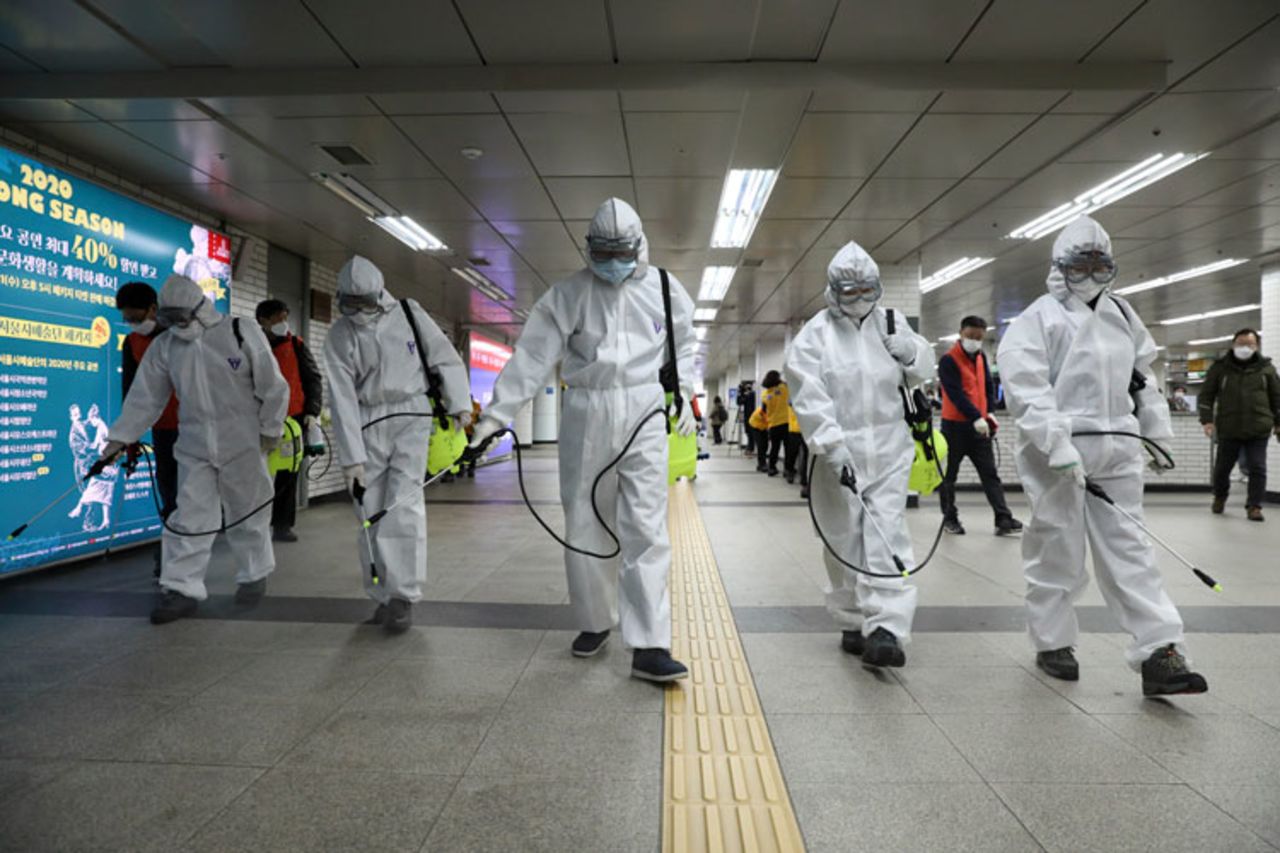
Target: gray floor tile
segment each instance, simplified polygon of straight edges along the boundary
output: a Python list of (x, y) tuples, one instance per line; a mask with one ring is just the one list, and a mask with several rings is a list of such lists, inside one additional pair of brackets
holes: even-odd
[(0, 687), (21, 690), (40, 689), (73, 682), (102, 662), (103, 656), (99, 650), (30, 648), (26, 650), (9, 653), (0, 656)]
[(288, 767), (274, 769), (258, 780), (199, 833), (186, 848), (194, 853), (258, 853), (265, 850), (340, 851), (418, 851), (456, 784), (456, 777), (361, 771), (328, 771), (309, 768)]
[(464, 778), (434, 828), (424, 849), (462, 853), (485, 853), (498, 850), (518, 850), (528, 853), (572, 851), (633, 851), (644, 853), (659, 849), (660, 789), (652, 780), (593, 779), (589, 781), (560, 779), (514, 782), (505, 778), (470, 775)]
[(768, 724), (786, 779), (790, 782), (824, 782), (855, 786), (869, 779), (886, 782), (977, 782), (980, 777), (930, 718), (922, 715), (893, 715), (889, 716), (784, 714), (768, 716)]
[(1178, 780), (1092, 718), (1078, 714), (1010, 715), (939, 715), (933, 719), (987, 781), (1048, 782), (1164, 783)]
[(1213, 785), (1193, 786), (1201, 794), (1251, 830), (1280, 849), (1280, 784), (1263, 786), (1227, 785)]
[(71, 617), (18, 614), (4, 614), (0, 621), (0, 648), (10, 648), (23, 646), (47, 635), (56, 636), (76, 621)]
[(49, 649), (76, 649), (86, 651), (96, 651), (102, 654), (118, 655), (136, 648), (159, 645), (164, 641), (163, 632), (143, 618), (106, 617), (90, 618), (79, 618), (65, 617), (63, 626), (56, 630), (44, 633), (32, 641), (32, 646)]
[(218, 680), (201, 693), (202, 698), (267, 703), (320, 703), (335, 706), (351, 697), (366, 683), (390, 663), (387, 658), (366, 652), (340, 652), (322, 655), (286, 654), (257, 655), (244, 666)]
[(333, 650), (307, 641), (316, 626), (305, 622), (283, 622), (218, 619), (186, 619), (160, 628), (151, 627), (152, 636), (157, 637), (165, 647), (224, 649), (256, 653), (318, 650), (327, 653)]
[(425, 626), (414, 628), (401, 644), (400, 656), (408, 658), (424, 657), (468, 661), (485, 661), (522, 664), (528, 662), (545, 632), (527, 629), (488, 629)]
[(1267, 851), (1270, 846), (1185, 785), (997, 784), (996, 788), (1002, 798), (1048, 851), (1078, 853), (1147, 850), (1169, 853), (1187, 853)]
[(565, 779), (596, 777), (612, 779), (649, 779), (660, 785), (662, 720), (658, 715), (603, 711), (594, 714), (508, 709), (495, 722), (476, 756), (470, 772), (479, 775), (513, 778), (526, 777)]
[(1141, 676), (1126, 666), (1094, 666), (1082, 668), (1080, 681), (1068, 682), (1053, 678), (1038, 670), (1028, 670), (1040, 682), (1086, 713), (1093, 714), (1129, 714), (1158, 713), (1219, 714), (1238, 714), (1240, 709), (1227, 703), (1218, 693), (1214, 682), (1210, 693), (1191, 696), (1175, 696), (1152, 699), (1143, 696)]
[(175, 697), (152, 694), (139, 695), (100, 690), (55, 688), (40, 694), (4, 721), (0, 728), (0, 757), (62, 758), (86, 756), (90, 751), (136, 727), (146, 726), (181, 700)]
[(363, 685), (345, 706), (349, 709), (406, 709), (472, 711), (498, 711), (520, 677), (525, 664), (431, 658), (414, 658), (394, 661)]
[(927, 712), (933, 714), (999, 714), (1003, 713), (1044, 714), (1056, 713), (1067, 714), (1080, 713), (1077, 708), (1020, 667), (931, 667), (909, 665), (895, 674), (916, 702)]
[(521, 675), (507, 701), (507, 708), (533, 711), (573, 711), (592, 712), (607, 709), (658, 715), (662, 711), (664, 688), (630, 677), (630, 653), (598, 656), (584, 659), (571, 658), (552, 660), (535, 657)]
[(182, 765), (91, 762), (78, 765), (56, 779), (26, 795), (0, 802), (0, 825), (6, 827), (0, 841), (3, 849), (27, 851), (114, 850), (145, 851), (170, 851), (180, 848), (185, 839), (242, 791), (262, 772), (255, 769)]
[(1197, 667), (1205, 676), (1209, 683), (1211, 695), (1239, 709), (1255, 715), (1280, 714), (1280, 665), (1264, 665), (1259, 662), (1280, 660), (1280, 648), (1266, 653), (1266, 657), (1255, 658), (1260, 664), (1242, 669), (1239, 664), (1248, 663), (1248, 659), (1236, 659), (1236, 667), (1205, 667), (1197, 663)]
[(474, 712), (450, 712), (381, 710), (359, 711), (340, 711), (307, 737), (282, 760), (284, 765), (335, 768), (398, 771), (431, 775), (460, 775), (465, 772), (493, 719), (491, 715)]
[(856, 787), (833, 786), (821, 783), (789, 783), (790, 792), (810, 853), (853, 853), (860, 850), (870, 853), (927, 853), (1001, 853), (1041, 849), (994, 793), (983, 783), (906, 784), (866, 780)]
[(191, 695), (204, 689), (224, 677), (252, 663), (256, 656), (241, 652), (217, 649), (173, 648), (166, 647), (136, 650), (101, 665), (76, 680), (77, 686), (92, 687), (126, 691), (151, 692), (179, 695)]
[(1280, 784), (1280, 732), (1259, 720), (1248, 716), (1208, 715), (1201, 717), (1190, 715), (1172, 716), (1104, 715), (1094, 718), (1162, 765), (1182, 780), (1196, 784), (1259, 785)]
[(43, 786), (74, 766), (71, 761), (54, 761), (39, 759), (1, 759), (0, 764), (0, 800), (12, 796), (20, 796)]
[(806, 714), (824, 713), (837, 714), (919, 714), (923, 711), (897, 680), (889, 674), (866, 669), (857, 664), (851, 667), (796, 667), (789, 669), (767, 669), (754, 674), (757, 689), (763, 709), (770, 715), (791, 713)]

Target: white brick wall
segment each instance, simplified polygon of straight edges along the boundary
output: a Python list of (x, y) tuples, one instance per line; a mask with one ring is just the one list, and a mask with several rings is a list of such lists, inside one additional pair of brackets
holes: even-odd
[[(314, 498), (343, 491), (345, 487), (341, 472), (341, 461), (333, 457), (321, 457), (315, 464), (317, 473), (328, 465), (328, 471), (321, 479), (312, 481), (309, 486), (309, 497)], [(325, 391), (325, 421), (329, 412), (329, 390), (326, 363), (324, 357), (324, 347), (331, 324), (310, 320), (307, 326), (306, 340), (326, 378)], [(308, 263), (308, 286), (311, 291), (335, 294), (337, 287), (337, 275), (335, 271), (315, 263)], [(331, 447), (328, 453), (333, 454), (335, 450)]]
[[(1261, 292), (1262, 315), (1260, 331), (1262, 337), (1262, 351), (1280, 366), (1280, 264), (1271, 264), (1262, 268), (1260, 288)], [(1280, 441), (1272, 440), (1268, 445), (1268, 492), (1273, 493), (1280, 493)]]

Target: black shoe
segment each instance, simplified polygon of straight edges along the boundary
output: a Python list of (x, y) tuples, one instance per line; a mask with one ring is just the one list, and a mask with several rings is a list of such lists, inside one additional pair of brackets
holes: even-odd
[(958, 535), (965, 535), (966, 531), (962, 524), (957, 520), (948, 519), (944, 521), (943, 529), (948, 533)]
[(451, 483), (456, 480), (456, 476), (451, 471), (446, 473), (445, 473), (443, 477), (441, 478), (443, 483)]
[(1169, 644), (1153, 653), (1142, 665), (1143, 692), (1144, 696), (1205, 693), (1208, 688), (1204, 677), (1188, 669), (1185, 658), (1178, 652), (1174, 644)]
[(1067, 681), (1079, 681), (1079, 667), (1071, 646), (1054, 650), (1038, 652), (1036, 656), (1036, 666), (1052, 677)]
[(673, 658), (668, 650), (660, 648), (634, 649), (631, 675), (636, 678), (659, 683), (669, 682), (687, 677), (688, 673), (687, 667)]
[(166, 624), (191, 615), (197, 611), (198, 601), (171, 590), (166, 590), (162, 596), (160, 601), (150, 614), (150, 620), (152, 624), (157, 625)]
[(468, 469), (466, 473), (466, 478), (475, 478), (475, 469)]
[(841, 649), (846, 653), (857, 656), (861, 656), (864, 651), (864, 638), (859, 630), (852, 631), (842, 631), (841, 642)]
[(1013, 517), (1008, 517), (997, 520), (995, 530), (995, 535), (1002, 536), (1016, 535), (1022, 533), (1023, 529), (1023, 524)]
[(380, 626), (385, 623), (388, 609), (388, 605), (379, 604), (371, 616), (364, 624), (376, 626)]
[(808, 485), (803, 485), (800, 491), (800, 496), (802, 500), (808, 500), (810, 497), (810, 489)]
[(388, 603), (383, 626), (388, 632), (398, 634), (406, 631), (412, 626), (412, 618), (411, 603), (404, 599), (394, 598)]
[(297, 534), (290, 528), (276, 528), (273, 532), (273, 541), (284, 543), (293, 543), (299, 541)]
[(266, 577), (255, 581), (239, 584), (235, 594), (235, 603), (239, 605), (255, 605), (260, 602), (265, 594), (267, 584)]
[(784, 477), (785, 481), (789, 484), (794, 485), (796, 478), (795, 472), (785, 472)]
[(872, 666), (881, 667), (885, 666), (896, 667), (902, 667), (905, 663), (905, 654), (894, 634), (883, 628), (876, 628), (864, 641), (865, 646), (861, 658), (863, 663)]
[(777, 468), (769, 468), (766, 474), (770, 477), (776, 477), (780, 474)]
[(571, 647), (572, 654), (577, 657), (590, 657), (599, 653), (607, 643), (611, 632), (607, 630), (602, 632), (581, 632), (574, 640)]

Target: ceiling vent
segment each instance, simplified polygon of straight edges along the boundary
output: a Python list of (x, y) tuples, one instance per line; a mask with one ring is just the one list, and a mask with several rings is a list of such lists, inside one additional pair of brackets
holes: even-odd
[(344, 145), (321, 145), (320, 148), (334, 160), (342, 166), (372, 165), (371, 161), (352, 146)]
[(764, 262), (764, 258), (744, 258), (741, 263), (742, 268), (758, 268), (762, 266)]
[(467, 259), (473, 266), (480, 267), (486, 267), (490, 265), (490, 261), (486, 258), (482, 257), (472, 257)]

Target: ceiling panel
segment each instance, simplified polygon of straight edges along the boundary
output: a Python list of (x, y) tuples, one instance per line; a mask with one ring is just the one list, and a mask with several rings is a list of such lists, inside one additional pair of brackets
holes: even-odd
[(690, 249), (705, 250), (710, 241), (712, 230), (712, 219), (708, 217), (702, 220), (676, 220), (646, 219), (643, 224), (646, 237), (655, 254), (659, 249)]
[(111, 163), (115, 171), (144, 183), (172, 182), (177, 183), (208, 182), (214, 179), (210, 174), (200, 171), (189, 164), (171, 156), (111, 125), (101, 122), (67, 122), (45, 123), (31, 123), (28, 128), (40, 138), (63, 146), (71, 153), (93, 158), (96, 162)]
[(1145, 220), (1117, 232), (1117, 236), (1159, 239), (1191, 230), (1235, 212), (1239, 208), (1227, 207), (1181, 206)]
[(909, 253), (913, 253), (921, 244), (945, 230), (952, 223), (948, 221), (934, 221), (917, 219), (910, 222), (891, 237), (873, 248), (879, 258), (888, 263), (900, 263)]
[(445, 115), (483, 113), (495, 113), (499, 111), (497, 103), (490, 94), (476, 92), (448, 92), (444, 93), (404, 93), (376, 94), (370, 95), (373, 101), (381, 110), (390, 115)]
[(93, 117), (69, 101), (60, 99), (41, 100), (29, 99), (0, 99), (0, 118), (10, 121), (22, 122), (91, 121)]
[(376, 9), (346, 0), (307, 0), (307, 5), (348, 54), (362, 67), (387, 67), (405, 65), (475, 64), (480, 61), (450, 0), (396, 0), (380, 3)]
[(1070, 62), (1081, 58), (1131, 12), (1144, 4), (1144, 0), (1075, 0), (1065, 3), (1055, 0), (1016, 0), (1016, 2), (997, 2), (990, 8), (967, 38), (955, 57), (957, 61), (966, 61), (1031, 59)]
[(134, 99), (77, 99), (73, 103), (81, 109), (97, 118), (108, 121), (137, 120), (171, 120), (204, 119), (207, 115), (184, 100), (164, 98), (138, 98)]
[(470, 179), (459, 181), (458, 186), (464, 196), (489, 220), (540, 219), (558, 219), (557, 213), (539, 178)]
[(1006, 146), (978, 168), (974, 175), (983, 178), (1021, 178), (1055, 159), (1057, 155), (1087, 138), (1089, 134), (1095, 132), (1108, 120), (1107, 116), (1066, 114), (1050, 114), (1037, 119)]
[(899, 91), (861, 87), (855, 84), (814, 91), (808, 109), (812, 113), (835, 112), (878, 113), (907, 113), (917, 115), (929, 107), (941, 93), (933, 91)]
[(900, 0), (889, 5), (875, 0), (843, 0), (834, 18), (821, 58), (828, 61), (843, 60), (849, 61), (890, 59), (937, 61), (945, 60), (986, 6), (986, 0), (950, 0), (942, 4), (932, 0)]
[(1192, 200), (1190, 204), (1194, 206), (1250, 206), (1259, 204), (1280, 205), (1280, 164), (1227, 185), (1220, 189)]
[(1233, 160), (1219, 161), (1211, 157), (1190, 166), (1115, 203), (1115, 206), (1199, 204), (1199, 198), (1236, 182), (1246, 176), (1266, 172), (1268, 163), (1264, 162)]
[(1014, 114), (1038, 114), (1048, 110), (1069, 94), (1064, 90), (963, 90), (959, 91), (944, 91), (930, 113), (964, 113), (987, 114), (1009, 113)]
[(1148, 97), (1150, 93), (1134, 90), (1087, 90), (1083, 91), (1072, 91), (1064, 101), (1053, 109), (1053, 113), (1076, 114), (1101, 114), (1112, 115), (1124, 112), (1135, 106), (1142, 100)]
[[(368, 97), (361, 95), (311, 95), (307, 96), (268, 97), (229, 97), (204, 99), (203, 103), (221, 115), (233, 118), (249, 117), (288, 118), (323, 116), (370, 116), (379, 114), (379, 109)], [(201, 114), (193, 117), (205, 117)]]
[(607, 113), (539, 113), (510, 115), (509, 120), (538, 172), (545, 176), (575, 176), (624, 175), (630, 173), (627, 146), (620, 116), (617, 112)]
[(803, 118), (786, 161), (784, 172), (787, 176), (806, 177), (864, 177), (870, 175), (914, 122), (916, 116), (905, 113), (890, 114), (808, 113)]
[(754, 15), (746, 13), (740, 0), (702, 0), (696, 4), (680, 0), (649, 0), (643, 3), (611, 2), (610, 7), (619, 60), (623, 62), (649, 62), (743, 60), (749, 58), (755, 22)]
[(115, 126), (141, 139), (223, 182), (234, 184), (279, 180), (298, 180), (306, 177), (305, 170), (270, 155), (213, 120), (167, 122), (119, 122)]
[(756, 60), (804, 60), (817, 59), (819, 50), (827, 33), (827, 29), (840, 0), (760, 0), (755, 28), (755, 38), (750, 57)]
[(636, 203), (633, 180), (625, 177), (603, 178), (549, 178), (544, 182), (562, 218), (566, 220), (589, 220), (603, 202), (610, 198), (618, 198), (635, 207)]
[(979, 178), (972, 178), (960, 182), (951, 187), (943, 196), (932, 203), (922, 215), (925, 219), (955, 221), (969, 215), (1012, 185), (1014, 181)]
[(924, 116), (878, 171), (877, 177), (891, 178), (896, 177), (928, 178), (941, 177), (959, 178), (968, 174), (1035, 118), (1023, 115), (962, 115), (958, 114), (936, 115), (931, 113)]
[[(359, 177), (396, 178), (423, 178), (438, 177), (439, 173), (404, 135), (392, 120), (382, 116), (345, 116), (274, 119), (247, 117), (235, 119), (235, 124), (279, 152), (303, 172), (344, 170)], [(327, 145), (351, 145), (371, 161), (373, 165), (341, 165), (320, 148)]]
[(910, 219), (926, 208), (957, 182), (947, 178), (923, 178), (917, 179), (895, 178), (876, 178), (867, 182), (852, 202), (841, 215), (840, 219)]
[(0, 44), (50, 72), (155, 70), (161, 65), (101, 21), (70, 0), (28, 0), (28, 2), (6, 3), (0, 19)]
[(724, 176), (733, 149), (738, 120), (737, 114), (717, 113), (704, 114), (684, 113), (625, 113), (625, 124), (631, 150), (633, 171), (636, 176)]
[(748, 247), (748, 253), (753, 255), (773, 249), (792, 250), (805, 250), (816, 240), (827, 224), (824, 220), (802, 219), (789, 220), (781, 219), (761, 220), (756, 227)]
[(1212, 62), (1178, 87), (1178, 91), (1223, 91), (1245, 88), (1263, 89), (1280, 87), (1280, 50), (1276, 49), (1280, 41), (1280, 19), (1276, 19), (1251, 35), (1243, 42)]
[(491, 64), (531, 62), (608, 62), (612, 61), (609, 30), (604, 4), (596, 0), (541, 0), (535, 3), (512, 3), (505, 0), (466, 0), (459, 8), (486, 61)]
[(511, 91), (493, 93), (503, 111), (509, 114), (518, 113), (614, 113), (619, 110), (619, 94), (614, 91)]
[(362, 182), (380, 196), (404, 213), (412, 216), (425, 227), (431, 229), (431, 222), (480, 219), (481, 215), (451, 183), (443, 179), (395, 179), (365, 178)]
[(747, 95), (746, 91), (688, 89), (690, 90), (628, 90), (620, 93), (623, 109), (628, 112), (725, 112), (738, 113), (744, 105)]
[[(535, 172), (504, 119), (496, 115), (462, 115), (458, 116), (404, 116), (393, 119), (446, 175), (456, 180), (527, 177), (533, 177)], [(469, 147), (481, 148), (484, 153), (479, 159), (469, 160), (461, 156), (460, 150)]]
[(693, 219), (711, 220), (715, 217), (724, 179), (716, 178), (686, 179), (682, 178), (637, 178), (635, 182), (639, 202), (638, 211), (644, 220), (657, 218), (678, 221)]
[(494, 221), (493, 225), (520, 253), (535, 253), (544, 259), (557, 254), (563, 259), (567, 259), (571, 267), (581, 265), (582, 260), (578, 244), (570, 235), (564, 224), (559, 221)]
[(834, 217), (851, 197), (861, 182), (857, 179), (830, 178), (826, 179), (784, 176), (779, 178), (769, 198), (763, 217), (770, 219), (801, 219), (805, 218), (828, 219)]
[[(907, 220), (903, 219), (865, 219), (861, 220), (838, 220), (824, 233), (814, 246), (815, 252), (819, 257), (820, 269), (825, 271), (827, 265), (837, 250), (852, 241), (869, 248), (876, 246), (904, 226)], [(813, 258), (807, 256), (802, 263), (807, 268), (812, 268)]]

